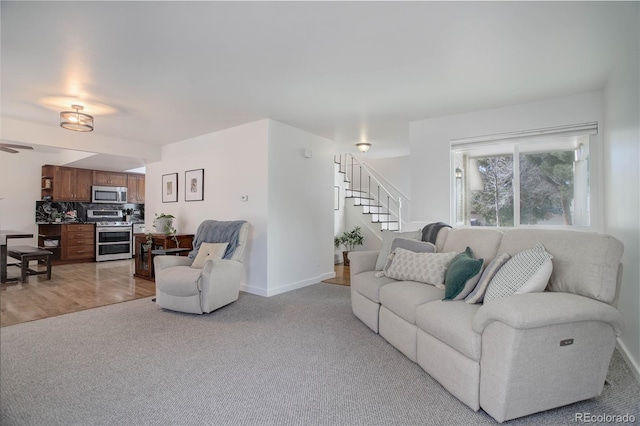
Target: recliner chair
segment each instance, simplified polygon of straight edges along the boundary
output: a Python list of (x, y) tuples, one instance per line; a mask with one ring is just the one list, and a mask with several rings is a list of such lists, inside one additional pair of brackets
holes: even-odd
[[(180, 256), (156, 256), (154, 260), (156, 287), (156, 303), (163, 308), (176, 311), (199, 314), (208, 313), (227, 305), (237, 300), (239, 296), (239, 287), (244, 274), (243, 257), (250, 225), (245, 221), (237, 228), (238, 222), (222, 222), (209, 220), (204, 222), (199, 226), (193, 243), (194, 249), (188, 257)], [(237, 243), (231, 252), (227, 251), (225, 258), (221, 259), (210, 259), (206, 261), (201, 269), (191, 267), (197, 252), (203, 242), (210, 243), (234, 242), (237, 237)], [(229, 239), (229, 232), (211, 232), (212, 230), (233, 231), (233, 237)], [(222, 239), (227, 241), (216, 241)]]

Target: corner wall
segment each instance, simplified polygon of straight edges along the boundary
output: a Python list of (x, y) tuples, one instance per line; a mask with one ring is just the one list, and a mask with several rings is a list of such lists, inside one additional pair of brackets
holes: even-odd
[(622, 241), (626, 247), (623, 258), (624, 271), (618, 306), (624, 317), (625, 331), (618, 341), (624, 357), (640, 382), (640, 266), (638, 261), (640, 257), (640, 173), (639, 169), (640, 161), (640, 67), (639, 63), (640, 49), (639, 39), (640, 5), (636, 3), (628, 3), (627, 7), (633, 8), (635, 12), (625, 15), (625, 22), (620, 22), (620, 28), (628, 29), (628, 34), (625, 38), (627, 44), (620, 47), (619, 61), (608, 81), (604, 91), (605, 119), (605, 131), (604, 135), (605, 149), (605, 232), (609, 233)]
[[(165, 213), (175, 215), (174, 227), (181, 233), (195, 233), (200, 223), (205, 219), (228, 220), (246, 219), (251, 225), (249, 240), (245, 254), (246, 275), (241, 287), (244, 291), (261, 294), (267, 291), (267, 236), (268, 162), (268, 120), (259, 121), (163, 146), (161, 161), (147, 164), (146, 171), (145, 209), (146, 213), (145, 224), (147, 229), (151, 230), (155, 214)], [(185, 201), (185, 171), (204, 168), (204, 201)], [(162, 174), (178, 173), (178, 203), (162, 203)], [(243, 194), (248, 196), (248, 202), (240, 201)]]
[[(333, 141), (312, 134), (276, 121), (269, 120), (268, 183), (268, 287), (265, 295), (270, 296), (306, 286), (334, 276), (333, 241), (334, 213), (333, 207), (334, 191), (334, 165), (333, 156), (335, 148)], [(306, 148), (311, 151), (311, 158), (306, 158), (303, 152)]]
[[(173, 214), (176, 218), (173, 224), (180, 233), (195, 233), (199, 224), (205, 219), (228, 220), (244, 219), (251, 223), (251, 227), (245, 260), (247, 274), (240, 290), (264, 296), (270, 296), (315, 283), (333, 276), (333, 142), (272, 120), (261, 120), (255, 122), (163, 146), (161, 161), (146, 165), (146, 227), (151, 230), (155, 213)], [(204, 201), (184, 201), (185, 171), (204, 168)], [(161, 188), (162, 174), (178, 173), (178, 203), (162, 203)], [(304, 158), (301, 151), (306, 148), (312, 150), (312, 158)], [(245, 194), (249, 201), (240, 201)]]

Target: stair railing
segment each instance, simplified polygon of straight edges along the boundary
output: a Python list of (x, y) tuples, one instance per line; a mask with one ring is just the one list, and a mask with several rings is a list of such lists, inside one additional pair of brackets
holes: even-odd
[[(352, 198), (361, 198), (353, 194), (360, 193), (362, 199), (367, 199), (367, 204), (362, 206), (369, 207), (370, 214), (374, 207), (379, 222), (388, 224), (386, 229), (390, 229), (390, 223), (398, 221), (398, 231), (402, 231), (402, 225), (407, 223), (403, 218), (403, 197), (399, 195), (400, 191), (394, 187), (395, 191), (390, 191), (387, 186), (378, 179), (375, 172), (370, 169), (367, 165), (361, 162), (351, 154), (340, 154), (338, 158), (334, 157), (334, 161), (339, 164), (339, 170), (346, 175), (347, 179), (350, 184), (350, 190)], [(366, 179), (366, 187), (363, 186), (363, 178)], [(380, 220), (384, 216), (387, 220)]]

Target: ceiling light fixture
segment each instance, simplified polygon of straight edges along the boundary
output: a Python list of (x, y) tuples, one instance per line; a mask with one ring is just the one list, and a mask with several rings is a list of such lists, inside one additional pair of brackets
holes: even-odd
[(358, 143), (357, 142), (356, 146), (360, 152), (361, 151), (363, 153), (367, 152), (370, 149), (371, 145), (370, 143), (362, 142)]
[(60, 126), (69, 130), (81, 132), (90, 132), (94, 130), (94, 120), (93, 116), (81, 112), (85, 107), (78, 105), (72, 105), (72, 108), (76, 111), (64, 111), (60, 113)]

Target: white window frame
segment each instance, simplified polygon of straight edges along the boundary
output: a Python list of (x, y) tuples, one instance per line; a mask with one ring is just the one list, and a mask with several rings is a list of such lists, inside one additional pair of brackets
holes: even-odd
[[(574, 136), (589, 135), (590, 174), (589, 179), (590, 186), (589, 195), (590, 226), (566, 225), (520, 225), (520, 217), (519, 202), (514, 202), (514, 227), (523, 228), (566, 229), (596, 232), (603, 232), (603, 214), (604, 208), (600, 200), (604, 199), (601, 192), (603, 187), (602, 177), (603, 163), (600, 137), (597, 122), (589, 122), (580, 124), (554, 127), (524, 131), (456, 139), (450, 140), (450, 222), (458, 227), (471, 226), (457, 222), (456, 178), (455, 171), (457, 167), (454, 154), (456, 150), (466, 148), (470, 149), (502, 144), (515, 144), (514, 151), (508, 151), (518, 155), (518, 142), (534, 142), (545, 137), (562, 136)], [(520, 185), (519, 162), (514, 160), (513, 194), (514, 200), (520, 198)]]

